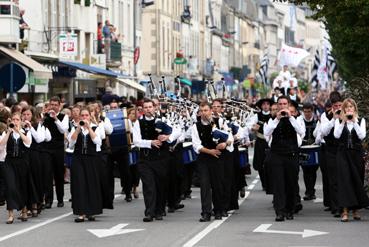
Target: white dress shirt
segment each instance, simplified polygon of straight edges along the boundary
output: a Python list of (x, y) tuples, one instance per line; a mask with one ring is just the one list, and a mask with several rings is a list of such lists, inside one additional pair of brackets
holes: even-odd
[[(69, 128), (69, 119), (68, 115), (65, 114), (63, 119), (62, 120), (61, 122), (58, 118), (56, 118), (55, 123), (58, 129), (61, 134), (67, 133), (67, 132)], [(59, 114), (58, 112), (57, 117)]]
[[(347, 127), (350, 132), (353, 130), (351, 129), (355, 129), (356, 133), (360, 140), (362, 140), (365, 138), (366, 134), (366, 122), (364, 118), (362, 118), (361, 121), (360, 126), (357, 119), (355, 122), (351, 121), (347, 121)], [(336, 139), (340, 138), (345, 125), (342, 121), (342, 123), (340, 123), (339, 119), (336, 119), (334, 129), (334, 135)]]
[[(96, 152), (100, 152), (101, 150), (102, 141), (101, 136), (105, 134), (105, 131), (101, 127), (94, 124), (91, 124), (91, 127), (96, 127), (95, 131), (96, 137), (92, 139), (92, 141), (96, 146)], [(74, 140), (71, 138), (74, 133), (76, 130), (75, 126), (74, 128), (73, 126), (72, 129), (68, 136), (68, 141), (69, 143), (68, 148), (74, 150), (74, 147), (78, 138), (78, 136), (76, 140)], [(81, 127), (81, 133), (85, 136), (87, 136), (89, 134), (89, 130), (87, 128)]]

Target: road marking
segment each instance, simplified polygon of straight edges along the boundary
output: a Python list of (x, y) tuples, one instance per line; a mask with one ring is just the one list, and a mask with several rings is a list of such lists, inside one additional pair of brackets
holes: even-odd
[[(32, 226), (15, 232), (5, 236), (1, 237), (0, 238), (0, 242), (4, 241), (6, 240), (20, 235), (31, 231), (41, 227), (59, 220), (67, 217), (73, 214), (73, 212), (70, 212), (54, 218), (52, 218), (50, 219)], [(123, 195), (118, 194), (115, 195), (115, 199)]]
[(125, 234), (135, 232), (142, 231), (146, 229), (121, 229), (123, 228), (129, 225), (130, 224), (119, 224), (109, 229), (88, 229), (86, 230), (93, 234), (99, 238), (103, 238), (112, 236)]
[[(231, 214), (227, 217), (221, 219), (223, 220), (216, 220), (214, 221), (203, 230), (196, 235), (191, 239), (182, 246), (184, 247), (192, 247), (196, 244), (208, 234), (213, 230), (217, 228), (229, 218), (231, 217), (234, 212), (234, 210), (233, 210), (229, 213)], [(251, 191), (246, 191), (245, 196), (245, 197), (239, 200), (239, 205), (241, 205), (246, 199), (249, 195), (250, 195)], [(255, 186), (255, 184), (260, 180), (257, 178), (252, 182), (253, 184), (255, 180), (256, 182), (256, 183), (252, 185)], [(251, 186), (250, 184), (249, 188)], [(253, 189), (248, 189), (251, 190)]]
[(65, 214), (64, 214), (55, 218), (50, 219), (43, 222), (35, 225), (28, 228), (22, 229), (24, 230), (17, 231), (8, 235), (4, 236), (0, 238), (0, 242), (1, 242), (10, 238), (26, 233), (51, 223), (69, 216), (72, 215), (72, 212), (70, 212)]
[(302, 235), (302, 238), (312, 237), (321, 235), (330, 234), (327, 232), (323, 232), (306, 229), (303, 230), (303, 232), (287, 231), (269, 230), (267, 229), (273, 225), (271, 224), (261, 224), (260, 226), (256, 228), (253, 232), (258, 233), (266, 233), (279, 234), (298, 235)]
[(249, 190), (253, 190), (255, 186), (255, 184), (252, 184), (248, 186), (247, 189)]

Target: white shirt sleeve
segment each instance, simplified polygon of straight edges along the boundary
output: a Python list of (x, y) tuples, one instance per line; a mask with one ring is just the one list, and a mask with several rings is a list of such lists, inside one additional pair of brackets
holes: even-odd
[(342, 123), (344, 122), (340, 123), (339, 119), (336, 119), (334, 127), (334, 137), (338, 139), (338, 137), (339, 139), (341, 135), (344, 127), (344, 123)]
[(30, 147), (32, 143), (32, 135), (30, 131), (28, 131), (26, 135), (27, 139), (29, 139), (30, 143), (29, 141), (29, 144), (26, 144), (23, 140), (23, 144), (28, 148), (30, 148)]
[(140, 127), (139, 121), (138, 120), (134, 123), (133, 130), (133, 143), (136, 147), (145, 148), (150, 148), (151, 150), (151, 140), (146, 140), (142, 139)]
[(251, 131), (254, 124), (257, 124), (258, 120), (258, 116), (259, 115), (255, 114), (250, 118), (249, 117), (248, 121), (246, 121), (246, 127), (247, 127), (249, 131)]
[(44, 127), (43, 129), (40, 123), (38, 125), (37, 132), (32, 126), (30, 130), (30, 131), (32, 135), (33, 138), (35, 139), (36, 143), (40, 143), (44, 141), (45, 139), (45, 134)]
[(271, 136), (274, 130), (277, 126), (279, 123), (279, 121), (276, 117), (273, 121), (273, 119), (269, 119), (269, 120), (266, 126), (264, 126), (264, 137), (265, 135), (267, 136)]
[(45, 141), (47, 142), (51, 141), (52, 137), (51, 138), (51, 134), (48, 128), (44, 126), (43, 127), (45, 131)]
[(68, 147), (71, 149), (73, 149), (76, 142), (76, 140), (74, 140), (71, 138), (75, 131), (75, 128), (74, 125), (68, 135), (67, 140), (68, 138)]
[(320, 133), (322, 137), (328, 136), (332, 128), (334, 128), (335, 124), (335, 120), (333, 117), (331, 120), (325, 119), (327, 120), (323, 120), (323, 118), (322, 118), (320, 130)]
[(360, 140), (363, 140), (366, 136), (366, 121), (363, 117), (361, 120), (360, 126), (356, 121), (354, 124), (354, 128)]
[[(104, 135), (105, 134), (105, 130), (102, 128), (99, 127), (101, 126), (97, 126), (97, 127), (94, 132), (95, 132), (96, 135), (95, 138), (92, 139), (93, 138), (91, 138), (93, 142), (95, 144), (99, 147), (101, 146), (102, 142), (101, 136)], [(101, 150), (96, 150), (99, 151)], [(104, 131), (104, 134), (103, 133)]]
[(201, 149), (204, 148), (202, 144), (201, 145), (201, 140), (200, 140), (198, 132), (197, 127), (196, 125), (193, 125), (191, 132), (192, 142), (193, 148), (196, 153), (199, 154)]
[(57, 117), (57, 121), (56, 119), (55, 123), (60, 133), (63, 134), (67, 132), (69, 127), (69, 119), (68, 115), (65, 115), (62, 121), (60, 121)]
[(106, 134), (108, 135), (112, 134), (113, 130), (113, 126), (109, 118), (105, 117), (104, 122), (103, 120), (104, 125), (104, 129)]
[[(182, 132), (180, 128), (178, 127), (173, 127), (172, 129), (172, 133), (171, 133), (167, 142), (170, 143), (174, 142), (176, 140), (181, 136)], [(150, 144), (151, 146), (151, 143)]]
[(305, 124), (302, 125), (301, 120), (296, 119), (296, 118), (291, 116), (289, 119), (290, 122), (294, 128), (297, 134), (299, 134), (302, 139), (305, 135), (305, 127), (304, 129)]

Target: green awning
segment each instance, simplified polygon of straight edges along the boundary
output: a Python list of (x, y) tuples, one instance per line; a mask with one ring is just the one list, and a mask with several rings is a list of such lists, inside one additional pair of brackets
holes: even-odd
[(192, 86), (192, 81), (189, 80), (185, 78), (180, 78), (180, 82), (183, 84), (190, 86)]

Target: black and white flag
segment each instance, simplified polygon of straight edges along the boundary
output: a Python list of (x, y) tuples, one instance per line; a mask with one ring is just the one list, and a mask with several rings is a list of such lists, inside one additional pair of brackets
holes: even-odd
[(312, 87), (314, 88), (318, 87), (319, 82), (318, 77), (318, 72), (320, 64), (320, 56), (319, 51), (317, 48), (315, 55), (314, 64), (312, 68), (311, 75), (311, 79)]
[(328, 76), (329, 80), (335, 79), (334, 78), (334, 74), (337, 70), (337, 65), (336, 61), (332, 55), (330, 50), (328, 50), (327, 53), (327, 60)]
[(269, 64), (269, 60), (267, 52), (263, 57), (261, 63), (260, 69), (259, 70), (259, 74), (261, 78), (263, 84), (266, 85), (267, 83), (267, 75)]

